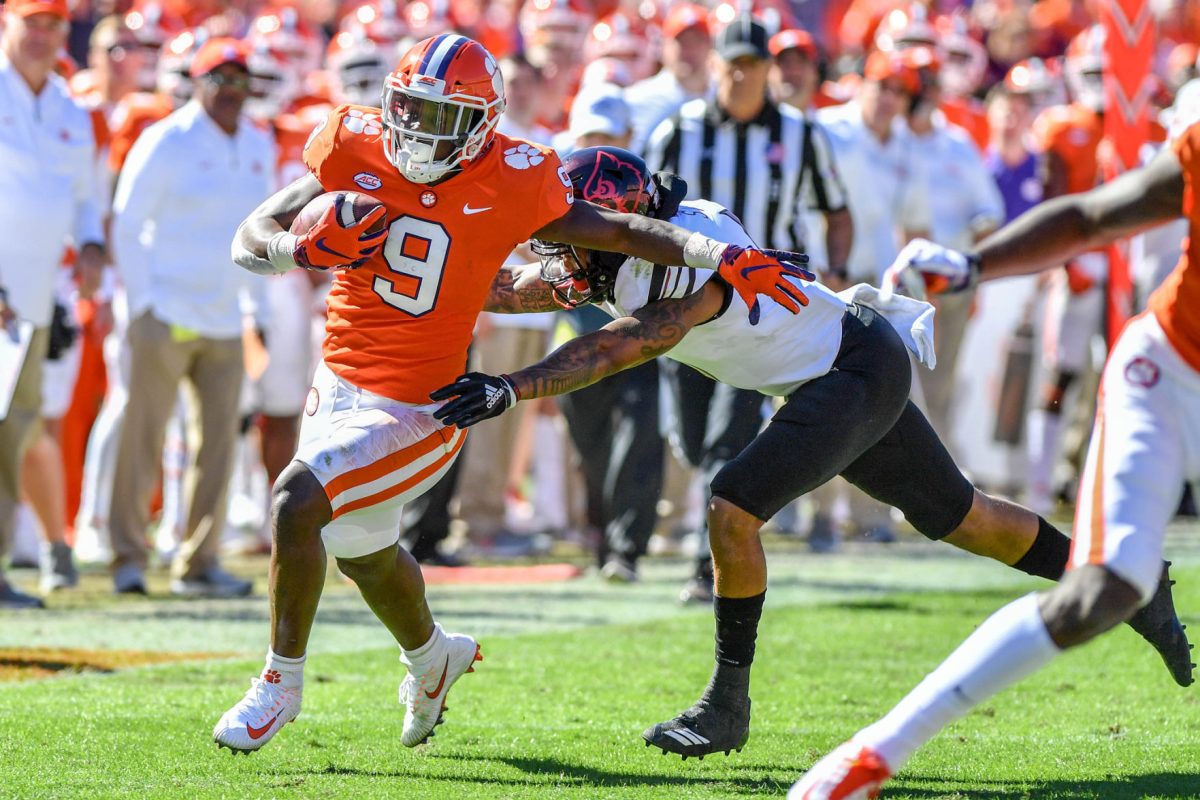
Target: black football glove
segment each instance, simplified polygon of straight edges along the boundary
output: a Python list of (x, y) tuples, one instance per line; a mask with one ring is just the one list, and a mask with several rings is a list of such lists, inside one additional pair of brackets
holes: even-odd
[(448, 426), (452, 425), (461, 428), (467, 428), (486, 419), (498, 416), (515, 404), (519, 399), (515, 386), (507, 375), (492, 376), (483, 373), (473, 372), (462, 375), (453, 383), (433, 391), (430, 395), (432, 401), (449, 400), (434, 412), (433, 416)]

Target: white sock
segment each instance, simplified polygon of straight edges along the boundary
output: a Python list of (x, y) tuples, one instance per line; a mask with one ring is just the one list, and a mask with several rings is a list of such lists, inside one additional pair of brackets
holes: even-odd
[(1036, 671), (1053, 659), (1060, 651), (1051, 639), (1040, 614), (1036, 595), (1031, 593), (1005, 606), (990, 617), (891, 711), (884, 718), (855, 735), (853, 740), (873, 748), (881, 755), (894, 774), (913, 753), (946, 726), (962, 717), (978, 704)]
[(402, 652), (404, 657), (405, 663), (421, 663), (428, 659), (445, 639), (445, 634), (440, 624), (435, 623), (433, 632), (428, 640), (421, 646), (412, 650), (408, 650), (402, 647)]
[[(284, 688), (303, 688), (303, 672), (306, 659), (306, 655), (295, 658), (280, 656), (269, 648), (263, 673), (263, 679), (278, 684)], [(279, 680), (273, 680), (277, 676)]]

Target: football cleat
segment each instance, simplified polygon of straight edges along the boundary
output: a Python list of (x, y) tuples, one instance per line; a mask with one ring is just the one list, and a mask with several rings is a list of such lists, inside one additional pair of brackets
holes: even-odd
[(252, 679), (252, 684), (243, 699), (221, 717), (213, 731), (213, 738), (218, 747), (226, 747), (234, 753), (249, 753), (261, 748), (274, 737), (283, 726), (297, 718), (300, 712), (302, 688), (283, 688), (278, 682), (278, 672), (264, 671), (263, 676)]
[(444, 634), (436, 650), (419, 665), (415, 665), (402, 653), (401, 660), (410, 671), (399, 687), (399, 702), (406, 707), (401, 743), (408, 748), (425, 742), (433, 734), (435, 726), (442, 723), (446, 698), (452, 686), (463, 674), (474, 671), (473, 663), (483, 660), (479, 646), (472, 637), (460, 634)]
[(1193, 671), (1197, 665), (1192, 662), (1192, 647), (1186, 636), (1186, 626), (1181, 624), (1174, 606), (1171, 587), (1176, 583), (1169, 576), (1170, 562), (1164, 562), (1162, 575), (1155, 594), (1150, 601), (1128, 620), (1128, 624), (1153, 646), (1162, 658), (1174, 681), (1181, 686), (1187, 686), (1194, 682)]
[(681, 755), (684, 760), (690, 757), (702, 758), (706, 755), (719, 752), (741, 751), (749, 738), (750, 700), (746, 697), (742, 708), (732, 709), (707, 702), (703, 700), (671, 720), (654, 725), (642, 734), (647, 745), (659, 746), (665, 756), (668, 752)]
[(795, 783), (787, 795), (787, 800), (870, 800), (878, 797), (882, 786), (892, 775), (882, 757), (871, 748), (850, 741), (842, 745), (817, 763)]

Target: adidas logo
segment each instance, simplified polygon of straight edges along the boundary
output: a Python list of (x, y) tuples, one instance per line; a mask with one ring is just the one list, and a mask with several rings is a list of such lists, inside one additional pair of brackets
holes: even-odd
[(490, 410), (501, 400), (504, 394), (504, 390), (500, 388), (492, 386), (487, 386), (485, 395), (486, 407)]
[(702, 745), (710, 744), (710, 740), (702, 736), (687, 728), (679, 728), (665, 731), (665, 734), (671, 737), (685, 746)]

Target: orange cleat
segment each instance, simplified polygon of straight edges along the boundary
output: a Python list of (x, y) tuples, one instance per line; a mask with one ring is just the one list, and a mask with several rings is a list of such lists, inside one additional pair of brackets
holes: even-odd
[(871, 748), (851, 741), (843, 744), (816, 764), (792, 787), (787, 796), (787, 800), (871, 800), (878, 797), (883, 783), (891, 777), (891, 772), (881, 756)]

